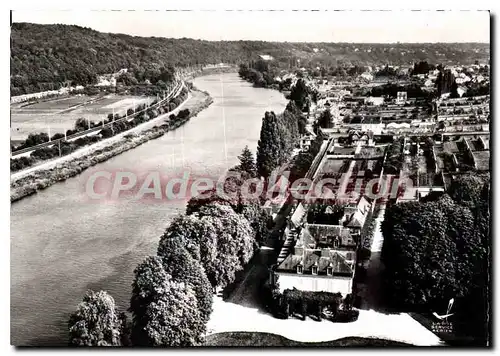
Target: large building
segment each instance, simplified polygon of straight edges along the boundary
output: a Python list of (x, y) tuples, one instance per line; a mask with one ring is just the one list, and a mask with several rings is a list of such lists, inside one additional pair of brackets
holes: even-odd
[(335, 293), (339, 292), (345, 295), (351, 293), (355, 267), (357, 243), (347, 227), (330, 225), (310, 224), (305, 224), (300, 230), (299, 236), (292, 252), (278, 265), (279, 284), (281, 290), (296, 288), (300, 290), (315, 291), (325, 291)]
[[(323, 291), (345, 295), (352, 293), (353, 281), (355, 273), (357, 251), (361, 241), (361, 231), (373, 206), (364, 196), (360, 199), (345, 206), (341, 217), (336, 225), (310, 223), (305, 223), (308, 209), (303, 204), (299, 204), (292, 215), (285, 231), (285, 243), (278, 259), (278, 264), (275, 272), (279, 277), (279, 286), (281, 291), (295, 288), (306, 291)], [(332, 206), (325, 211), (328, 213)]]

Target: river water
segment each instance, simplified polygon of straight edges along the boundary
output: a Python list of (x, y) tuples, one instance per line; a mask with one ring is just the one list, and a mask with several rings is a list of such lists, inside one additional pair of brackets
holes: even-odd
[(11, 344), (16, 345), (65, 345), (67, 341), (67, 322), (69, 315), (76, 307), (87, 289), (106, 290), (113, 296), (120, 310), (128, 308), (134, 267), (145, 257), (155, 253), (159, 238), (173, 216), (184, 212), (185, 201), (156, 203), (128, 200), (109, 202), (90, 202), (82, 191), (89, 174), (96, 171), (138, 170), (142, 172), (157, 170), (167, 173), (189, 170), (192, 175), (217, 174), (236, 164), (238, 155), (246, 144), (255, 152), (260, 131), (261, 120), (266, 110), (282, 111), (287, 102), (281, 93), (267, 89), (253, 88), (250, 84), (240, 80), (236, 74), (224, 74), (197, 78), (193, 81), (197, 87), (210, 93), (215, 102), (182, 127), (159, 138), (93, 167), (82, 174), (11, 205)]

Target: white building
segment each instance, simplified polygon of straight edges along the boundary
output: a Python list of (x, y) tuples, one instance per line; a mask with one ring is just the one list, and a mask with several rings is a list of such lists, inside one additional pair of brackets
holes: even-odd
[(471, 78), (464, 74), (465, 73), (460, 73), (460, 74), (455, 80), (457, 84), (462, 84), (471, 81)]
[(467, 92), (467, 89), (464, 87), (458, 87), (457, 90), (458, 95), (461, 97)]
[(379, 106), (383, 104), (384, 102), (384, 98), (382, 97), (368, 97), (364, 99), (364, 103), (366, 104), (370, 104), (375, 106)]
[(372, 81), (373, 79), (373, 75), (367, 72), (365, 72), (361, 74), (360, 77), (368, 81)]
[(397, 96), (396, 101), (397, 104), (404, 104), (407, 100), (407, 92), (397, 92)]
[(259, 55), (259, 56), (262, 60), (269, 61), (273, 60), (274, 58), (272, 56), (268, 55)]
[(485, 77), (481, 75), (478, 75), (475, 79), (476, 82), (479, 83), (483, 82), (485, 79)]

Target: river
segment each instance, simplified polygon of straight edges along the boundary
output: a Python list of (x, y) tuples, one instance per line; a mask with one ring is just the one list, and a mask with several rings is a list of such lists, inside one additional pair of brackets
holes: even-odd
[(261, 120), (266, 110), (283, 111), (286, 101), (282, 94), (272, 90), (256, 88), (238, 78), (237, 74), (223, 74), (195, 78), (194, 83), (200, 89), (209, 92), (214, 99), (214, 103), (182, 127), (163, 136), (93, 167), (80, 175), (12, 204), (11, 212), (11, 343), (16, 346), (33, 345), (55, 346), (67, 344), (67, 321), (70, 313), (74, 311), (87, 289), (106, 290), (113, 296), (120, 310), (128, 309), (134, 267), (148, 255), (155, 254), (159, 238), (173, 216), (184, 212), (185, 201), (156, 203), (128, 200), (97, 203), (88, 201), (83, 191), (87, 175), (95, 171), (138, 170), (145, 172), (152, 170), (177, 173), (187, 169), (194, 175), (218, 174), (235, 165), (239, 154), (246, 144), (255, 152), (260, 131)]

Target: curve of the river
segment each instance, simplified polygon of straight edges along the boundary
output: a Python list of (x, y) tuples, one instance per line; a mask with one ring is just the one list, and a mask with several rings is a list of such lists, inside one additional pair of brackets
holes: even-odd
[(219, 174), (237, 163), (237, 157), (246, 144), (255, 152), (264, 111), (282, 112), (286, 104), (285, 98), (277, 91), (255, 88), (238, 78), (237, 74), (223, 74), (196, 78), (193, 83), (200, 89), (209, 92), (214, 99), (214, 103), (182, 127), (159, 138), (93, 167), (80, 176), (74, 177), (11, 205), (11, 344), (16, 345), (65, 345), (67, 341), (67, 320), (87, 289), (106, 290), (111, 293), (120, 309), (128, 308), (134, 267), (145, 257), (155, 253), (158, 240), (171, 218), (184, 211), (185, 201), (155, 203), (127, 200), (103, 203), (89, 202), (82, 190), (89, 173), (97, 171), (131, 170), (144, 172), (155, 170), (170, 173), (188, 170), (194, 175)]

